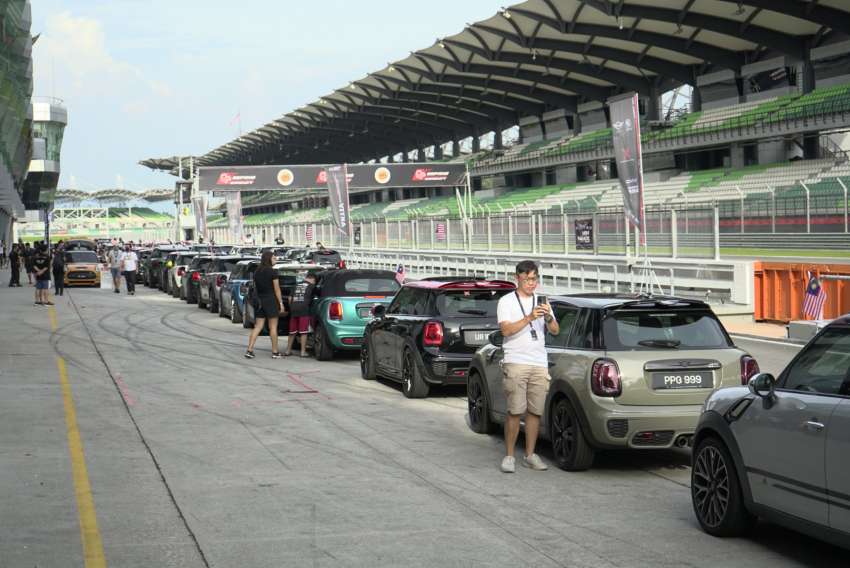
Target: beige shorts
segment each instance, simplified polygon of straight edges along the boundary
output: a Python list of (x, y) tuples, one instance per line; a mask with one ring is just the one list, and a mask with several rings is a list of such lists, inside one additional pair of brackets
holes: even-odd
[(503, 368), (503, 388), (506, 399), (507, 412), (512, 415), (522, 415), (528, 412), (538, 416), (542, 416), (549, 387), (550, 379), (547, 367), (513, 363), (504, 363)]

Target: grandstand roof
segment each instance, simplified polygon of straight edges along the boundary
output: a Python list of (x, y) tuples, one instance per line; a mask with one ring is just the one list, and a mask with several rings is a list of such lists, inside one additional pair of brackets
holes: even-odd
[[(520, 117), (561, 108), (573, 111), (583, 102), (601, 101), (625, 91), (656, 95), (680, 84), (693, 84), (696, 75), (720, 69), (740, 70), (742, 66), (770, 55), (784, 55), (795, 61), (803, 59), (807, 46), (815, 46), (833, 34), (850, 35), (850, 4), (845, 0), (796, 1), (752, 0), (730, 2), (722, 0), (530, 0), (512, 6), (416, 52), (211, 151), (195, 160), (201, 166), (272, 163), (331, 163), (363, 160), (515, 125)], [(140, 163), (151, 168), (173, 170), (177, 159), (149, 159)]]
[(62, 199), (83, 201), (92, 200), (125, 200), (140, 199), (152, 202), (171, 199), (175, 196), (175, 189), (153, 189), (141, 192), (115, 188), (90, 192), (73, 189), (58, 189), (55, 197), (57, 201)]

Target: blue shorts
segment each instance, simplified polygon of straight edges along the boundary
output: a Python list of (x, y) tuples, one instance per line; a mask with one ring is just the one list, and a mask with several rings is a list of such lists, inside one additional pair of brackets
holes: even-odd
[(38, 290), (44, 290), (49, 289), (50, 285), (50, 280), (36, 280), (35, 287)]

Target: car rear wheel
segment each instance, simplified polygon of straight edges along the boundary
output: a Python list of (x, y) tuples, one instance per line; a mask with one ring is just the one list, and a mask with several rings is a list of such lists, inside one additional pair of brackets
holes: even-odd
[(361, 378), (368, 380), (372, 380), (376, 379), (377, 375), (375, 367), (374, 357), (372, 353), (371, 341), (367, 335), (362, 345), (360, 353), (360, 358)]
[(216, 301), (215, 303), (215, 298), (214, 291), (211, 289), (209, 292), (209, 297), (208, 308), (210, 312), (211, 313), (215, 313), (218, 311), (218, 307)]
[(561, 398), (554, 405), (551, 411), (549, 422), (550, 438), (555, 461), (561, 469), (568, 471), (581, 471), (589, 469), (592, 465), (594, 458), (594, 450), (587, 441), (575, 410), (570, 401), (565, 398)]
[(224, 303), (220, 300), (219, 299), (218, 306), (218, 313), (220, 317), (225, 318), (229, 316), (229, 314), (224, 308)]
[(411, 350), (406, 348), (404, 355), (402, 373), (402, 391), (405, 396), (409, 398), (423, 398), (428, 396), (430, 388), (424, 380)]
[(734, 463), (729, 452), (721, 440), (710, 435), (700, 441), (694, 450), (691, 483), (692, 504), (699, 524), (709, 534), (720, 537), (739, 536), (747, 533), (755, 524), (755, 517), (746, 510), (741, 487)]
[(247, 329), (250, 329), (254, 327), (254, 323), (253, 319), (249, 319), (247, 312), (247, 307), (244, 315), (242, 323), (243, 323), (243, 327)]
[(322, 326), (317, 325), (314, 334), (314, 352), (317, 360), (324, 361), (328, 361), (334, 359), (334, 349), (330, 342), (326, 332)]
[(199, 309), (203, 309), (207, 306), (203, 299), (199, 288), (198, 292), (197, 293), (197, 306)]
[(474, 432), (482, 434), (489, 434), (493, 433), (495, 429), (490, 417), (489, 405), (481, 376), (476, 372), (472, 372), (469, 376), (467, 384), (467, 395), (468, 401), (469, 423), (470, 427)]
[(236, 303), (233, 301), (231, 301), (230, 319), (232, 323), (237, 324), (242, 322), (242, 316), (237, 307)]

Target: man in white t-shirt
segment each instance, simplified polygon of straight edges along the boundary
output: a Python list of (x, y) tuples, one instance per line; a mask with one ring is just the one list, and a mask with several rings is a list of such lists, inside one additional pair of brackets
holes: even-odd
[(126, 283), (126, 288), (129, 295), (135, 295), (135, 290), (136, 272), (138, 268), (138, 259), (137, 255), (132, 249), (130, 245), (127, 245), (124, 252), (120, 256), (121, 269)]
[(503, 385), (507, 406), (505, 429), (506, 455), (502, 460), (501, 471), (508, 473), (515, 472), (514, 447), (519, 434), (521, 418), (525, 415), (525, 431), (526, 437), (524, 465), (534, 470), (542, 471), (549, 468), (535, 452), (540, 422), (549, 386), (548, 359), (545, 347), (545, 330), (556, 336), (559, 332), (558, 322), (551, 314), (551, 306), (547, 303), (538, 302), (534, 293), (538, 285), (539, 277), (538, 267), (533, 261), (525, 260), (516, 265), (517, 291), (500, 298), (497, 308), (497, 317), (503, 337)]

